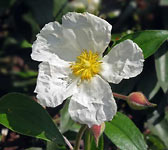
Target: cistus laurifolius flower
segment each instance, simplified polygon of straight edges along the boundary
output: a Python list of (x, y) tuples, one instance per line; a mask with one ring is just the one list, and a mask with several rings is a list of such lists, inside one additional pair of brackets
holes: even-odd
[(71, 97), (68, 111), (73, 120), (82, 124), (86, 124), (90, 127), (94, 125), (99, 125), (105, 121), (111, 120), (116, 113), (117, 107), (112, 92), (109, 82), (118, 84), (123, 79), (128, 79), (136, 76), (142, 71), (144, 58), (141, 49), (137, 44), (130, 40), (126, 40), (113, 47), (107, 55), (103, 57), (103, 53), (108, 46), (111, 39), (111, 32), (112, 26), (104, 20), (87, 12), (82, 14), (80, 13), (70, 12), (63, 16), (62, 21), (62, 25), (57, 22), (51, 22), (45, 25), (37, 36), (37, 40), (33, 43), (31, 56), (33, 60), (42, 61), (39, 66), (39, 70), (35, 92), (40, 103), (44, 106), (51, 107), (55, 107), (61, 104), (66, 98)]

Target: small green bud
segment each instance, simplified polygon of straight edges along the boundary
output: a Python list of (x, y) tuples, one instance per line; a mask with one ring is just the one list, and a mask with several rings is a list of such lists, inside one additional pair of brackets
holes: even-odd
[(130, 94), (129, 95), (127, 99), (127, 102), (130, 107), (135, 110), (140, 110), (144, 109), (148, 107), (154, 107), (158, 105), (156, 104), (150, 103), (144, 95), (143, 93), (139, 92), (134, 92)]

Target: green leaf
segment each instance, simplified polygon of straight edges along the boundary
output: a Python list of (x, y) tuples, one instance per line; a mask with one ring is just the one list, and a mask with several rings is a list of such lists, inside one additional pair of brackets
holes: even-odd
[(77, 131), (75, 132), (79, 131), (80, 127), (80, 125), (74, 122), (71, 118), (68, 111), (69, 103), (70, 99), (67, 99), (65, 104), (63, 108), (60, 112), (60, 117), (61, 115), (60, 122), (60, 127), (61, 133), (63, 133), (69, 130), (73, 131)]
[(146, 144), (143, 136), (139, 130), (131, 120), (126, 116), (121, 113), (118, 112), (111, 122), (106, 122), (106, 124), (105, 133), (110, 140), (119, 148), (122, 150), (147, 150), (147, 146)]
[(151, 150), (155, 149), (159, 150), (163, 150), (167, 148), (165, 146), (163, 142), (162, 140), (161, 142), (161, 139), (155, 135), (149, 134), (151, 135), (147, 135), (146, 139), (149, 141), (146, 141), (150, 144), (148, 144)]
[(53, 0), (24, 0), (24, 4), (25, 3), (30, 7), (35, 18), (38, 23), (42, 26), (44, 26), (44, 24), (49, 23), (47, 22), (53, 21)]
[[(25, 21), (31, 26), (32, 32), (32, 37), (31, 42), (32, 44), (32, 40), (33, 42), (36, 36), (40, 31), (40, 27), (35, 18), (31, 12), (30, 12), (28, 13), (27, 13), (22, 16), (24, 21)], [(24, 42), (24, 40), (21, 44), (21, 47), (24, 48), (31, 48), (32, 45), (27, 41), (26, 40), (27, 43)]]
[[(157, 85), (158, 81), (155, 69), (154, 68), (154, 64), (153, 66), (150, 62), (150, 60), (146, 60), (143, 70), (142, 74), (141, 72), (141, 77), (136, 84), (136, 91), (141, 91), (145, 96), (148, 100), (150, 100), (149, 97), (152, 92), (154, 97), (155, 95), (158, 91), (160, 88), (160, 86), (157, 87), (157, 89), (156, 87)], [(155, 87), (156, 89), (156, 91), (154, 91)], [(146, 84), (146, 83), (150, 83), (151, 84)], [(151, 96), (152, 98), (152, 95)]]
[(157, 93), (159, 91), (160, 87), (159, 83), (157, 82), (155, 86), (151, 92), (149, 94), (149, 100), (153, 98)]
[(27, 80), (17, 80), (13, 82), (13, 86), (16, 87), (23, 87), (24, 89), (24, 87), (32, 85), (36, 83), (37, 79), (35, 78)]
[[(160, 53), (165, 50), (163, 49), (159, 49), (162, 50), (162, 51), (158, 51), (158, 52), (155, 56), (155, 63), (157, 76), (159, 84), (163, 90), (165, 94), (168, 90), (168, 52), (167, 52), (164, 54), (160, 56), (159, 55), (158, 57), (159, 53)], [(168, 51), (168, 46), (162, 48), (167, 48)], [(166, 44), (168, 44), (167, 42)]]
[(53, 141), (58, 144), (64, 144), (64, 140), (61, 134), (57, 128), (49, 115), (45, 109), (39, 104), (30, 98), (22, 94), (16, 93), (11, 93), (4, 96), (0, 99), (0, 123), (7, 127), (8, 128), (16, 132), (26, 135), (38, 138), (49, 141)]
[(17, 72), (13, 72), (13, 74), (18, 76), (22, 78), (28, 78), (35, 77), (39, 74), (37, 72), (30, 70), (28, 71), (23, 71)]
[(23, 40), (21, 43), (21, 47), (24, 48), (31, 48), (32, 47), (32, 43), (31, 45), (27, 40)]
[(73, 124), (74, 122), (70, 117), (69, 113), (68, 113), (69, 99), (68, 99), (65, 104), (63, 108), (60, 112), (61, 117), (60, 120), (60, 127), (61, 133), (63, 133), (69, 130), (69, 129)]
[(132, 40), (139, 45), (139, 46), (143, 51), (144, 56), (145, 60), (147, 58), (156, 52), (161, 45), (168, 39), (168, 31), (166, 30), (144, 30), (146, 31), (141, 31), (130, 34), (127, 35), (122, 38), (116, 42), (116, 44), (127, 39), (131, 39)]
[(54, 10), (53, 8), (54, 12), (53, 10), (54, 18), (59, 22), (61, 22), (62, 18), (63, 15), (70, 11), (69, 7), (68, 6), (69, 1), (67, 0), (60, 0), (62, 1), (58, 0), (53, 0), (54, 5), (53, 3)]
[(47, 142), (46, 150), (67, 150), (65, 146), (60, 146), (54, 142)]

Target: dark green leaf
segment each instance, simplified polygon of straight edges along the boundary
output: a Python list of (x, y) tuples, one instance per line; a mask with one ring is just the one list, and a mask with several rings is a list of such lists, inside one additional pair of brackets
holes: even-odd
[(119, 148), (122, 150), (147, 150), (147, 146), (144, 140), (144, 138), (140, 131), (139, 130), (131, 120), (126, 116), (121, 113), (117, 113), (116, 115), (111, 122), (106, 122), (106, 124), (105, 133), (110, 140)]
[(25, 0), (24, 2), (30, 7), (35, 18), (38, 23), (42, 26), (44, 26), (44, 24), (49, 23), (47, 22), (53, 21), (53, 0)]
[(144, 31), (141, 31), (130, 34), (127, 35), (122, 38), (115, 43), (118, 43), (127, 39), (131, 39), (132, 40), (140, 46), (143, 51), (144, 56), (145, 60), (147, 58), (156, 52), (161, 45), (168, 39), (168, 31), (166, 30), (148, 30)]
[(4, 96), (0, 99), (0, 123), (7, 127), (8, 128), (16, 132), (26, 135), (31, 136), (49, 141), (53, 141), (56, 143), (60, 144), (64, 144), (64, 141), (62, 136), (47, 112), (42, 106), (34, 101), (30, 98), (22, 94), (16, 93), (11, 93)]
[(27, 22), (31, 27), (32, 31), (32, 38), (30, 42), (30, 43), (28, 41), (25, 42), (25, 40), (21, 43), (21, 47), (24, 48), (30, 48), (33, 46), (30, 44), (31, 43), (36, 39), (36, 35), (40, 32), (40, 27), (38, 23), (35, 18), (34, 18), (32, 13), (30, 12), (23, 15), (23, 20)]
[[(140, 76), (142, 77), (138, 80), (138, 81), (136, 85), (136, 89), (137, 91), (141, 91), (145, 96), (145, 98), (146, 96), (149, 101), (150, 99), (148, 98), (152, 95), (149, 95), (153, 92), (153, 94), (156, 94), (158, 91), (160, 87), (158, 86), (155, 92), (152, 91), (154, 90), (157, 85), (158, 81), (156, 73), (154, 64), (151, 64), (149, 58), (147, 61), (146, 59), (144, 66), (143, 71)], [(146, 84), (149, 83), (151, 84)]]
[(53, 5), (54, 9), (54, 12), (53, 12), (55, 19), (56, 20), (60, 22), (61, 22), (62, 18), (62, 14), (63, 15), (70, 11), (69, 7), (68, 6), (68, 0), (60, 0), (62, 1), (58, 0), (53, 0), (54, 2), (54, 7)]
[(65, 146), (60, 146), (54, 142), (47, 142), (47, 145), (46, 150), (67, 150)]

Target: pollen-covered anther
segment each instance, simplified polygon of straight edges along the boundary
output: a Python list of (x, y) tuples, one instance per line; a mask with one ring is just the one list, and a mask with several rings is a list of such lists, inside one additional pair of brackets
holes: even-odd
[(102, 62), (100, 60), (98, 53), (95, 53), (90, 50), (89, 51), (85, 50), (80, 54), (82, 55), (78, 56), (76, 62), (71, 64), (70, 68), (71, 68), (74, 75), (76, 76), (80, 76), (82, 80), (89, 80), (95, 75), (99, 73), (101, 68), (101, 64)]

